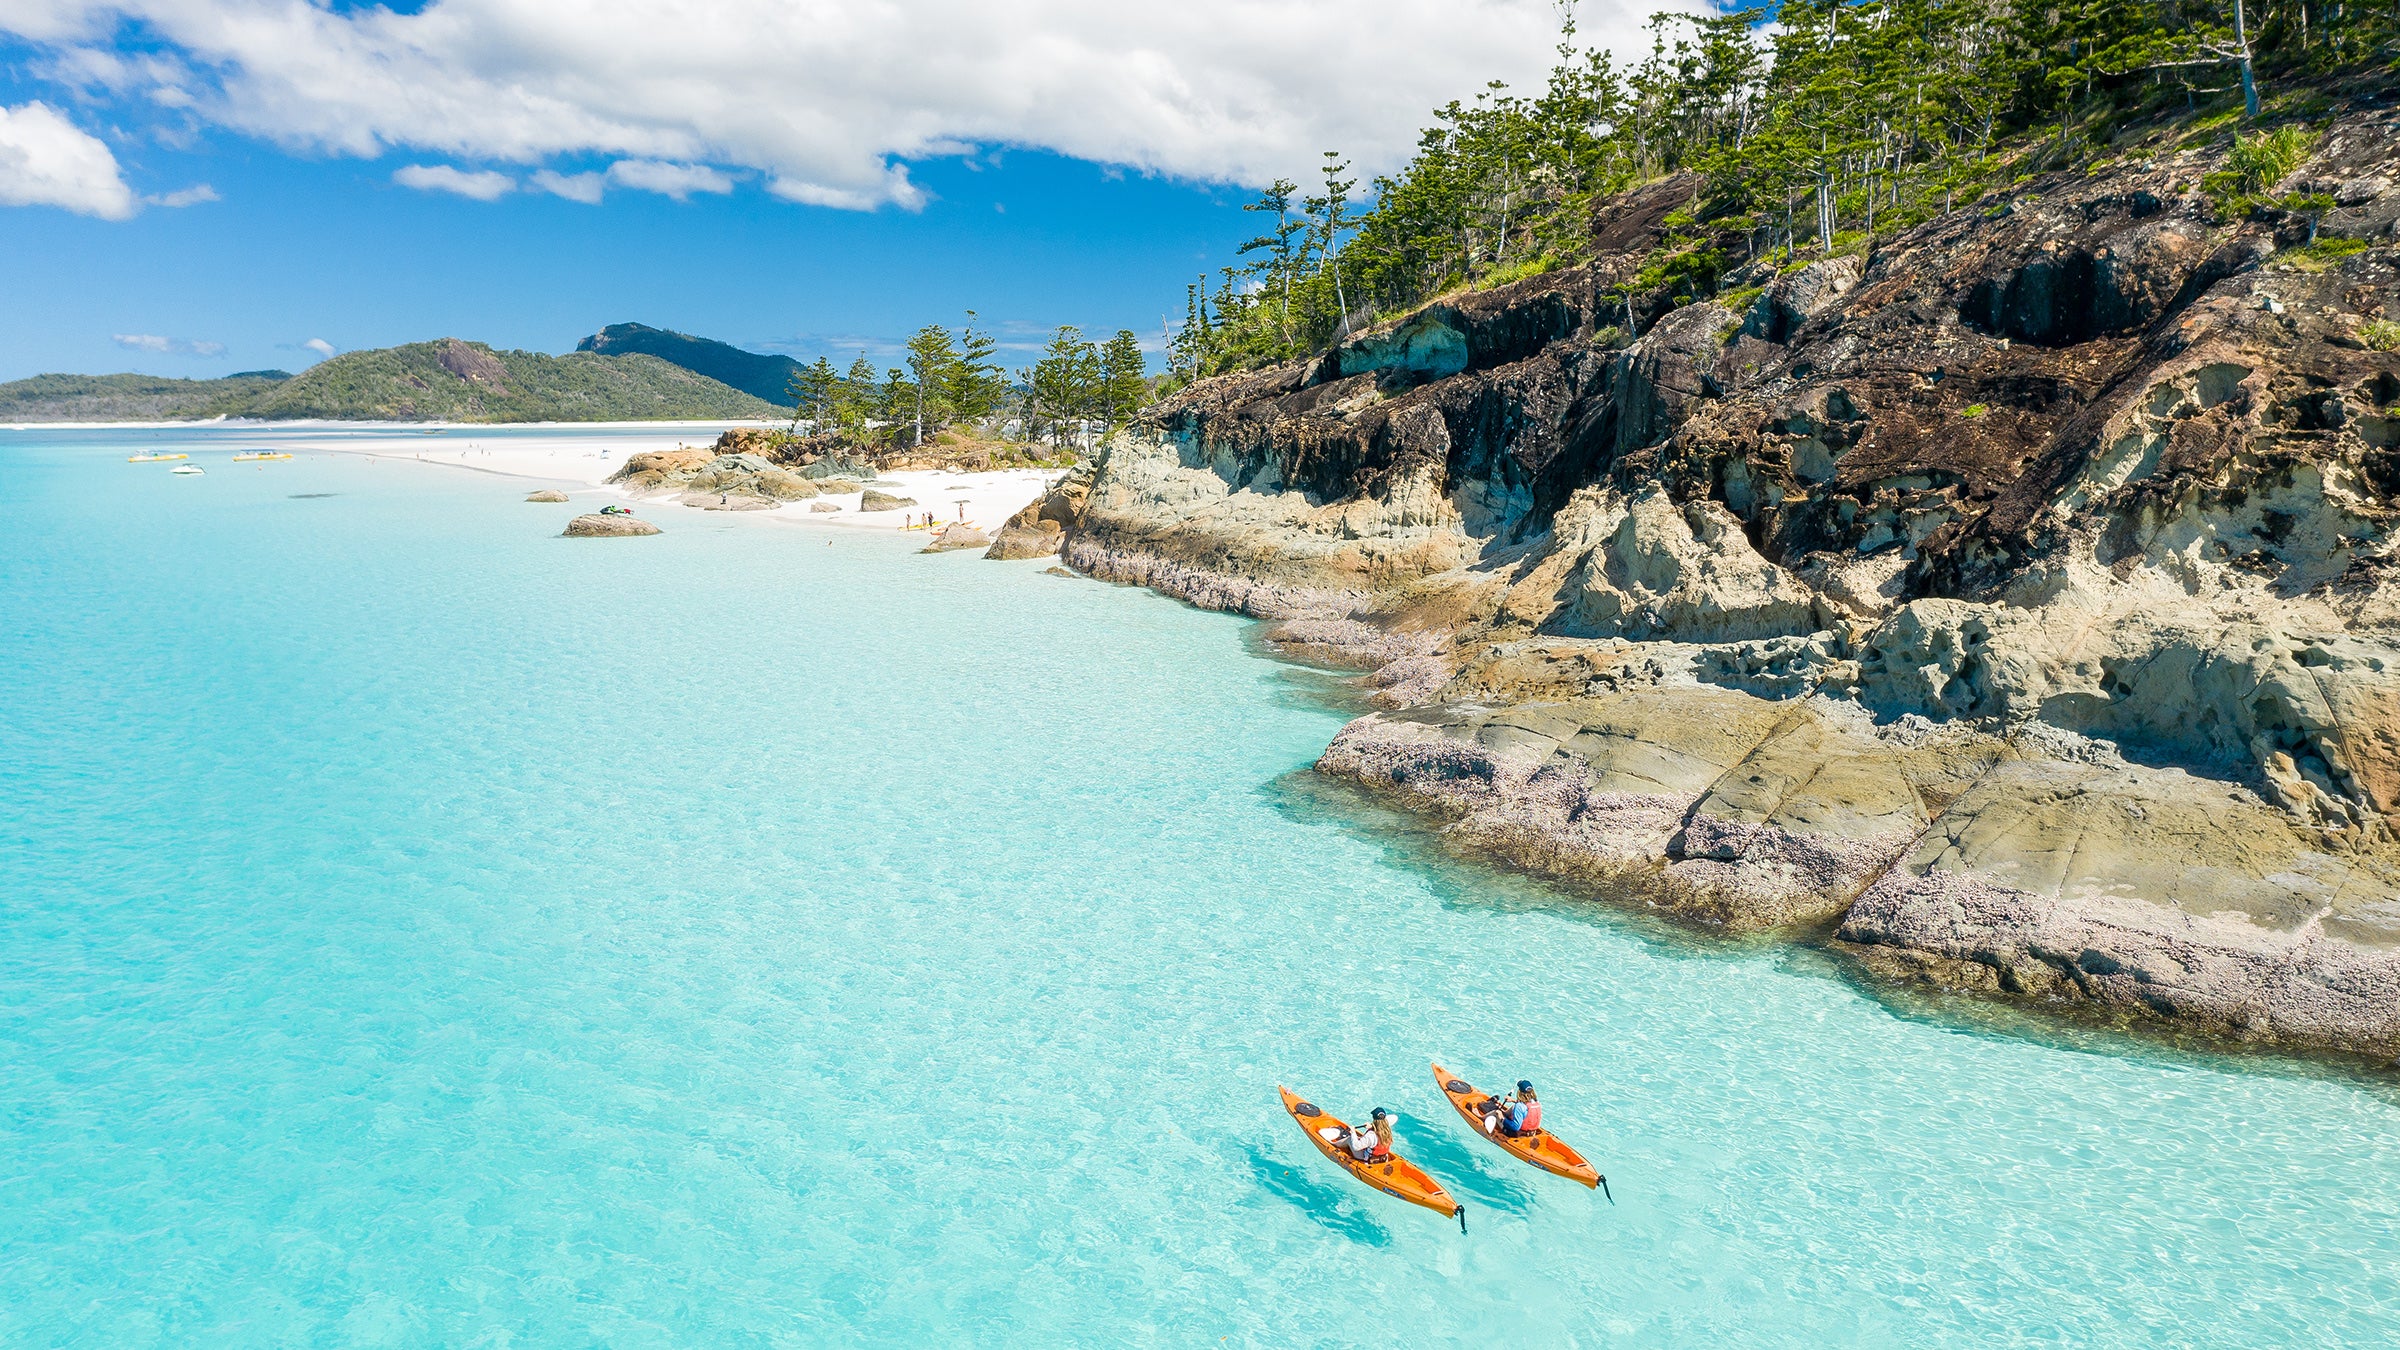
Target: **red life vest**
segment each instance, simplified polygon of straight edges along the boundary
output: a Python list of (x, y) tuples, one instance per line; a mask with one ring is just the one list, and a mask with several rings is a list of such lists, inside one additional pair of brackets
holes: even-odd
[(1520, 1103), (1523, 1109), (1523, 1118), (1517, 1128), (1519, 1133), (1529, 1135), (1540, 1131), (1542, 1115), (1541, 1104), (1537, 1101)]

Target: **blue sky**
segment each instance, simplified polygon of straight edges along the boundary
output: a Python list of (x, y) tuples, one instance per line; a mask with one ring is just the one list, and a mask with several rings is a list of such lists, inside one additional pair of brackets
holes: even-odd
[[(921, 0), (869, 7), (844, 0), (582, 0), (439, 0), (392, 9), (301, 0), (7, 0), (0, 21), (0, 380), (46, 371), (138, 371), (199, 377), (261, 367), (303, 368), (324, 353), (448, 336), (556, 352), (608, 322), (637, 321), (797, 355), (883, 355), (920, 323), (957, 324), (970, 307), (1007, 342), (1031, 345), (1060, 322), (1157, 338), (1192, 275), (1226, 261), (1253, 224), (1238, 208), (1271, 176), (1312, 176), (1320, 149), (1343, 149), (1365, 174), (1397, 166), (1432, 107), (1497, 77), (1530, 84), (1550, 62), (1559, 16), (1554, 0), (1188, 0), (1168, 8), (1101, 0)], [(1581, 0), (1582, 35), (1623, 47), (1646, 6)]]
[[(0, 276), (9, 277), (11, 322), (0, 324), (0, 380), (53, 371), (216, 375), (257, 368), (301, 369), (319, 359), (312, 338), (345, 351), (445, 336), (557, 353), (608, 322), (635, 321), (807, 357), (823, 352), (845, 363), (863, 347), (880, 362), (896, 340), (928, 321), (956, 327), (969, 307), (1007, 343), (1035, 346), (1058, 323), (1155, 335), (1194, 273), (1217, 264), (1241, 236), (1246, 189), (1130, 173), (1042, 152), (1008, 152), (977, 170), (940, 160), (918, 170), (932, 200), (918, 210), (849, 211), (787, 203), (745, 184), (724, 195), (614, 194), (595, 206), (524, 191), (490, 202), (397, 186), (390, 177), (410, 156), (365, 161), (294, 157), (232, 137), (215, 136), (187, 151), (147, 150), (127, 172), (163, 184), (210, 183), (220, 200), (113, 221), (37, 205), (0, 212)], [(117, 335), (223, 348), (156, 352), (118, 344)]]

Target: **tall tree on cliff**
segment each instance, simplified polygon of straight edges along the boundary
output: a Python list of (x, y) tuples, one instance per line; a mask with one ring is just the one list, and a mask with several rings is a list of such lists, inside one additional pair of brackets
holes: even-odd
[(1277, 177), (1256, 202), (1244, 205), (1243, 211), (1273, 215), (1275, 222), (1268, 232), (1243, 243), (1237, 251), (1241, 256), (1261, 251), (1265, 256), (1254, 268), (1261, 274), (1265, 288), (1275, 295), (1282, 335), (1287, 346), (1291, 339), (1291, 282), (1300, 265), (1294, 239), (1306, 237), (1307, 224), (1294, 216), (1294, 196), (1299, 186), (1291, 180)]
[(1323, 151), (1322, 173), (1325, 191), (1305, 200), (1304, 209), (1316, 233), (1316, 253), (1319, 273), (1330, 271), (1334, 283), (1339, 330), (1344, 337), (1350, 334), (1349, 310), (1341, 270), (1339, 254), (1342, 232), (1351, 224), (1348, 210), (1357, 180), (1342, 178), (1349, 166), (1336, 151)]

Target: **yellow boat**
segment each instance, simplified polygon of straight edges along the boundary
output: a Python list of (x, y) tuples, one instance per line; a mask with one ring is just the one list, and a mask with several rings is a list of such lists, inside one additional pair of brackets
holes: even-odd
[(238, 452), (232, 456), (233, 462), (249, 462), (275, 460), (289, 460), (294, 457), (289, 453), (267, 451)]
[(184, 453), (146, 453), (129, 456), (127, 462), (138, 463), (170, 461), (187, 459), (188, 455)]

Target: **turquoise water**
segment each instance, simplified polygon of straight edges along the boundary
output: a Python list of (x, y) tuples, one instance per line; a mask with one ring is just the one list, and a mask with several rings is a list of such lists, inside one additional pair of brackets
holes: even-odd
[[(510, 479), (324, 455), (237, 471), (222, 450), (257, 436), (194, 433), (208, 477), (124, 463), (121, 435), (0, 432), (0, 1344), (42, 1345), (1436, 1344), (1513, 1328), (1529, 1344), (2358, 1344), (2387, 1342), (2400, 1319), (2400, 1094), (2379, 1082), (1899, 1012), (1792, 951), (1686, 941), (1441, 858), (1302, 772), (1345, 717), (1328, 679), (1263, 658), (1248, 625), (1147, 595), (883, 538), (679, 513), (657, 539), (575, 542)], [(1351, 1185), (1279, 1113), (1279, 1081), (1343, 1113), (1394, 1107), (1407, 1150), (1467, 1201), (1471, 1231)], [(1616, 1205), (1473, 1144), (1428, 1081), (1433, 1055), (1482, 1082), (1535, 1078), (1553, 1124), (1601, 1163)]]

